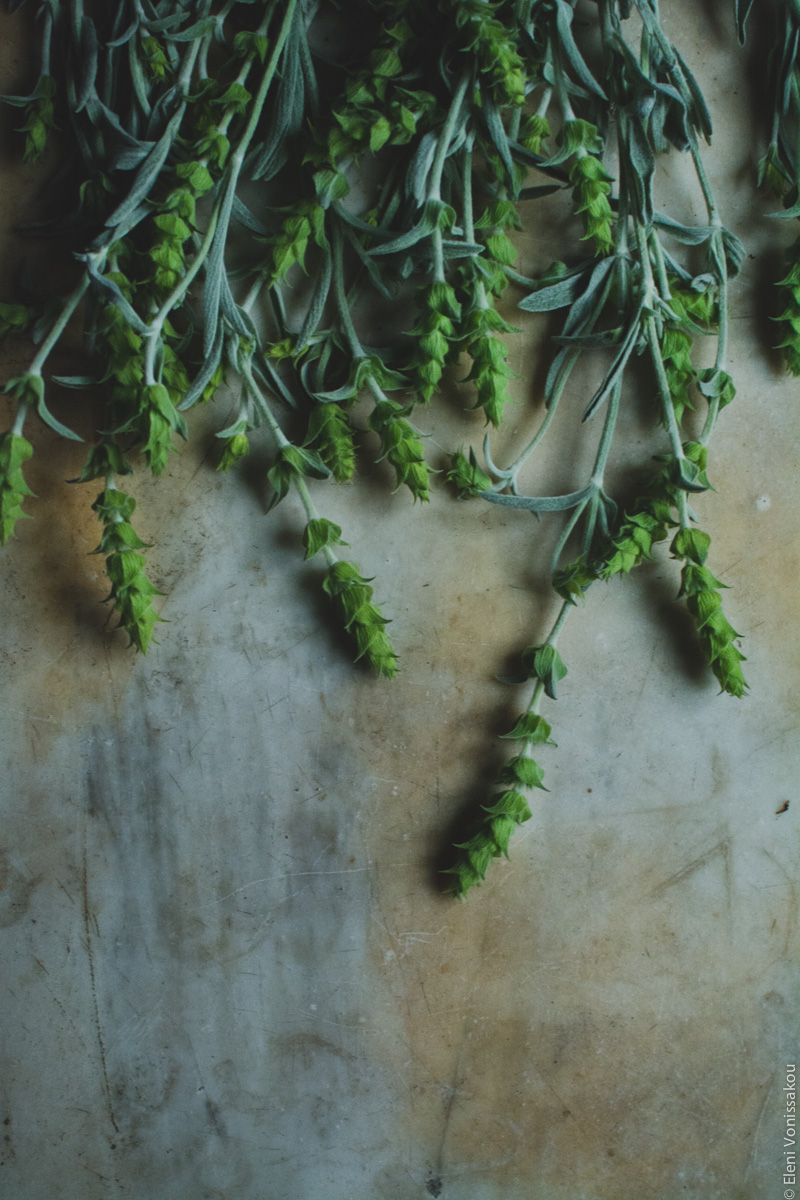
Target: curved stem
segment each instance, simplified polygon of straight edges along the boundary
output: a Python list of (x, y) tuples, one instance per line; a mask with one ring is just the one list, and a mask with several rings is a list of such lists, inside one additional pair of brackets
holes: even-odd
[(89, 276), (87, 271), (79, 283), (67, 299), (60, 313), (31, 363), (26, 373), (40, 376), (44, 364), (79, 304), (89, 286)]

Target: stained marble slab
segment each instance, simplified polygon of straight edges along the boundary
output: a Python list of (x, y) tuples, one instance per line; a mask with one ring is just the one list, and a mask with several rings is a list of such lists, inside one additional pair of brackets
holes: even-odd
[[(709, 159), (727, 216), (752, 255), (735, 290), (731, 369), (740, 392), (713, 441), (715, 491), (699, 500), (732, 623), (743, 633), (751, 695), (741, 702), (719, 695), (678, 604), (675, 568), (663, 554), (628, 581), (595, 587), (560, 642), (570, 672), (550, 713), (558, 747), (546, 750), (547, 786), (506, 862), (462, 905), (442, 896), (435, 869), (461, 815), (484, 798), (522, 692), (496, 681), (515, 651), (542, 636), (554, 614), (546, 570), (557, 526), (451, 499), (442, 485), (426, 507), (391, 492), (379, 467), (358, 488), (324, 489), (325, 502), (390, 615), (403, 670), (391, 685), (355, 668), (324, 614), (317, 569), (297, 552), (303, 514), (291, 498), (265, 516), (267, 449), (255, 451), (237, 477), (214, 473), (213, 434), (226, 409), (200, 416), (164, 478), (132, 484), (165, 622), (149, 655), (136, 658), (112, 630), (98, 558), (93, 485), (71, 485), (82, 451), (38, 429), (30, 520), (3, 558), (3, 799), (0, 915), (3, 1143), (0, 1190), (8, 1200), (153, 1200), (677, 1200), (769, 1200), (782, 1195), (784, 1068), (798, 1057), (797, 537), (800, 383), (785, 376), (771, 347), (765, 286), (790, 235), (752, 190), (758, 81), (735, 42), (727, 7), (663, 2), (664, 18), (705, 88), (719, 127)], [(547, 332), (541, 319), (514, 313), (515, 407), (505, 437), (514, 442), (540, 417), (536, 366)], [(482, 435), (466, 386), (452, 382), (444, 404), (416, 416), (432, 456)], [(3, 251), (16, 254), (9, 230), (36, 184), (34, 172), (17, 168), (5, 176)], [(592, 448), (571, 432), (573, 457), (544, 459), (539, 480), (575, 486)], [(636, 409), (623, 428), (629, 448), (612, 465), (624, 480), (653, 427)], [(699, 200), (670, 159), (661, 184), (692, 213)], [(550, 247), (531, 235), (520, 242), (522, 270), (545, 266)], [(25, 360), (18, 344), (7, 350), (8, 375)]]

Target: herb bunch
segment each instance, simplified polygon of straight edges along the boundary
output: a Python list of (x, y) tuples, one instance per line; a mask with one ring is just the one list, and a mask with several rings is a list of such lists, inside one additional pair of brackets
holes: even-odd
[[(0, 537), (11, 537), (25, 501), (26, 423), (32, 411), (61, 436), (90, 442), (79, 482), (102, 481), (95, 504), (114, 606), (133, 646), (145, 652), (159, 620), (141, 542), (131, 523), (135, 501), (116, 485), (140, 465), (159, 476), (190, 429), (186, 414), (228, 387), (236, 410), (219, 431), (219, 470), (233, 469), (262, 435), (273, 445), (268, 481), (273, 506), (293, 494), (304, 513), (297, 537), (307, 559), (322, 557), (321, 588), (361, 656), (385, 678), (396, 674), (397, 659), (370, 581), (342, 552), (342, 529), (317, 507), (334, 483), (354, 480), (366, 455), (385, 464), (390, 485), (426, 503), (435, 484), (418, 421), (465, 355), (474, 403), (490, 431), (502, 423), (512, 370), (504, 337), (512, 329), (496, 307), (510, 283), (528, 289), (522, 310), (566, 313), (545, 388), (545, 414), (535, 438), (504, 468), (494, 463), (487, 435), (483, 467), (473, 449), (453, 456), (447, 474), (459, 491), (507, 508), (568, 514), (552, 567), (561, 610), (547, 639), (523, 651), (523, 678), (533, 683), (531, 701), (507, 735), (517, 753), (497, 772), (497, 789), (450, 871), (450, 891), (463, 897), (530, 814), (526, 793), (542, 786), (551, 728), (539, 709), (566, 673), (556, 644), (567, 615), (594, 581), (628, 573), (666, 539), (681, 567), (681, 591), (722, 689), (740, 697), (745, 689), (736, 634), (722, 613), (719, 583), (706, 565), (710, 540), (697, 526), (690, 500), (708, 487), (708, 449), (719, 413), (735, 394), (726, 367), (728, 278), (738, 270), (742, 245), (723, 227), (699, 151), (712, 128), (698, 85), (659, 24), (657, 0), (599, 0), (600, 65), (584, 58), (574, 26), (575, 0), (355, 0), (347, 9), (347, 47), (332, 51), (313, 0), (128, 0), (85, 8), (81, 0), (45, 0), (39, 7), (40, 70), (27, 95), (3, 97), (22, 111), (23, 157), (38, 160), (54, 135), (52, 188), (60, 209), (30, 228), (53, 239), (74, 277), (67, 295), (0, 304), (0, 332), (32, 326), (37, 347), (25, 372), (5, 385), (14, 416), (0, 443)], [(591, 478), (567, 496), (533, 496), (521, 491), (523, 471), (550, 429), (578, 362), (601, 351), (612, 358), (585, 410), (602, 421)], [(653, 408), (663, 430), (658, 466), (641, 497), (621, 510), (605, 489), (605, 472), (632, 363), (649, 363)], [(559, 190), (570, 199), (581, 236), (574, 255), (535, 281), (518, 274), (514, 238), (529, 203)], [(655, 210), (653, 194), (657, 158), (671, 149), (692, 158), (706, 203), (707, 223), (691, 227)], [(97, 396), (95, 428), (80, 434), (54, 416), (48, 401), (51, 383)], [(364, 314), (398, 299), (415, 314), (381, 346), (369, 342)], [(51, 375), (48, 364), (68, 327), (81, 326), (85, 366), (78, 376)], [(714, 367), (694, 366), (693, 341), (712, 334), (718, 339)], [(634, 11), (642, 23), (638, 53), (629, 46), (626, 22)], [(699, 430), (693, 413), (702, 402), (707, 412)]]

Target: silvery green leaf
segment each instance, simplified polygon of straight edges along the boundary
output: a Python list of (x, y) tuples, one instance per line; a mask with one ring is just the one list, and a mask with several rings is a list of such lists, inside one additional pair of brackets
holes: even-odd
[(597, 490), (596, 485), (590, 484), (575, 492), (559, 496), (529, 497), (514, 495), (499, 494), (495, 492), (486, 491), (479, 493), (480, 497), (492, 503), (507, 507), (526, 510), (535, 513), (545, 512), (564, 511), (572, 508), (591, 497)]
[[(311, 337), (316, 331), (324, 311), (330, 289), (333, 268), (332, 257), (329, 251), (324, 251), (321, 271), (319, 273), (317, 283), (311, 303), (306, 312), (301, 329), (298, 334), (296, 343), (298, 351), (304, 349), (308, 344)], [(366, 254), (364, 260), (368, 270), (376, 268)]]
[(627, 335), (609, 371), (584, 412), (583, 421), (588, 420), (607, 398), (615, 386), (620, 380), (630, 357), (637, 344), (641, 331), (639, 318), (642, 310), (641, 304), (639, 310), (632, 321)]
[(100, 382), (100, 377), (89, 375), (83, 375), (65, 376), (53, 375), (52, 381), (58, 383), (60, 386), (71, 389), (82, 389), (93, 386)]
[(246, 311), (237, 305), (232, 295), (226, 272), (223, 272), (220, 293), (220, 312), (232, 329), (242, 337), (255, 340), (258, 336), (255, 327)]
[(564, 325), (563, 334), (569, 336), (585, 329), (586, 323), (592, 321), (595, 315), (601, 311), (606, 299), (605, 294), (597, 295), (603, 289), (607, 289), (611, 283), (610, 276), (615, 265), (615, 257), (607, 256), (601, 260), (593, 270), (586, 287), (582, 294), (573, 303)]
[(571, 27), (574, 11), (572, 7), (563, 0), (556, 0), (556, 19), (559, 38), (559, 46), (564, 51), (571, 66), (579, 79), (589, 91), (593, 93), (606, 102), (608, 98), (589, 70), (573, 38)]
[(174, 12), (164, 17), (146, 21), (146, 27), (149, 32), (154, 33), (163, 32), (172, 28), (177, 25), (184, 19), (185, 12)]
[(166, 160), (179, 130), (183, 112), (182, 107), (172, 118), (162, 136), (144, 162), (126, 199), (117, 208), (105, 222), (106, 226), (115, 228), (129, 220), (144, 198), (148, 195)]
[(519, 302), (518, 307), (528, 312), (542, 312), (553, 311), (572, 304), (577, 297), (586, 276), (582, 272), (570, 276), (552, 285), (534, 292)]
[(122, 34), (115, 38), (104, 43), (107, 49), (112, 49), (119, 48), (130, 41), (137, 32), (140, 23), (137, 17), (126, 29)]
[(226, 439), (240, 434), (247, 433), (250, 428), (250, 424), (245, 416), (238, 418), (234, 423), (216, 433), (215, 437), (222, 439)]
[(253, 215), (249, 208), (243, 202), (237, 194), (233, 197), (232, 213), (232, 217), (247, 229), (261, 236), (270, 236), (272, 231)]
[(470, 257), (476, 257), (483, 253), (484, 247), (480, 244), (452, 239), (442, 238), (442, 246), (445, 258)]
[(94, 23), (89, 16), (84, 16), (81, 23), (79, 63), (79, 84), (77, 92), (77, 101), (76, 112), (81, 112), (94, 88), (98, 65), (98, 40)]
[(710, 226), (687, 226), (662, 213), (657, 212), (653, 213), (653, 223), (656, 228), (666, 233), (680, 243), (686, 245), (698, 245), (708, 240), (714, 229)]
[(37, 96), (35, 91), (28, 96), (8, 95), (9, 94), (0, 95), (0, 101), (15, 107), (26, 107), (36, 100)]
[(234, 190), (230, 185), (231, 176), (228, 176), (228, 182), (218, 218), (218, 222), (211, 248), (206, 261), (203, 303), (204, 329), (204, 353), (207, 354), (216, 340), (224, 279), (226, 284), (224, 256), (229, 225), (233, 207)]
[(392, 294), (383, 281), (379, 268), (352, 229), (346, 227), (343, 231), (348, 242), (366, 269), (375, 288), (388, 299), (392, 299)]
[(297, 401), (288, 388), (281, 377), (275, 369), (271, 361), (267, 359), (260, 351), (256, 350), (253, 357), (253, 366), (256, 374), (278, 395), (282, 398), (289, 407), (297, 409)]
[(128, 44), (128, 50), (129, 68), (134, 91), (142, 111), (148, 116), (151, 112), (151, 107), (148, 96), (147, 81), (138, 55), (136, 42), (132, 39)]
[(482, 92), (483, 113), (487, 129), (493, 143), (511, 179), (514, 175), (514, 168), (508, 138), (497, 107), (488, 92)]
[(426, 205), (423, 214), (422, 220), (404, 233), (388, 242), (370, 249), (369, 253), (374, 256), (389, 254), (409, 249), (425, 238), (430, 236), (436, 227), (436, 220)]
[(266, 137), (250, 167), (250, 174), (253, 179), (272, 178), (286, 159), (286, 139), (296, 133), (302, 124), (304, 112), (303, 75), (297, 50), (297, 37), (294, 31), (297, 27), (296, 22), (283, 57), (284, 65), (284, 74), (278, 89), (277, 102), (274, 106)]
[(216, 17), (208, 16), (201, 19), (185, 29), (175, 33), (167, 32), (167, 39), (171, 41), (182, 42), (190, 42), (204, 36), (209, 33), (213, 33), (216, 26)]
[(78, 255), (77, 257), (86, 262), (88, 272), (93, 284), (106, 295), (113, 305), (117, 307), (131, 327), (139, 333), (143, 334), (147, 332), (148, 326), (136, 312), (115, 282), (102, 275), (97, 269), (90, 255)]
[(148, 141), (144, 141), (135, 146), (123, 145), (109, 153), (109, 169), (114, 170), (124, 171), (136, 169), (152, 150), (155, 143)]
[(675, 47), (673, 46), (673, 51), (680, 66), (690, 93), (693, 104), (694, 125), (706, 140), (710, 141), (713, 132), (711, 118), (703, 96), (696, 79)]
[(394, 231), (382, 226), (376, 226), (364, 221), (353, 213), (340, 201), (334, 201), (331, 207), (340, 218), (354, 230), (373, 236), (391, 238), (395, 236)]
[(202, 367), (185, 396), (177, 406), (178, 411), (186, 411), (199, 399), (211, 379), (219, 364), (221, 356), (223, 343), (223, 331), (220, 327), (210, 352), (206, 357)]
[(435, 135), (429, 132), (422, 137), (408, 168), (405, 187), (406, 193), (409, 197), (415, 199), (420, 206), (424, 203), (427, 193), (427, 181), (435, 155), (437, 144), (437, 139)]
[(324, 403), (342, 402), (354, 398), (358, 393), (358, 389), (355, 384), (348, 382), (337, 389), (326, 391), (315, 391), (310, 394), (317, 400)]

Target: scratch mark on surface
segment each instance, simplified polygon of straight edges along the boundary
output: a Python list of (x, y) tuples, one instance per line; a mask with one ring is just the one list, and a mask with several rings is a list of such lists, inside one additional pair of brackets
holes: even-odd
[(757, 1146), (759, 1132), (770, 1095), (774, 1085), (774, 1075), (770, 1080), (765, 1092), (756, 1122), (752, 1135), (746, 1166), (742, 1180), (743, 1185), (746, 1184), (753, 1162)]
[(88, 879), (88, 861), (86, 827), (84, 824), (83, 864), (82, 873), (83, 918), (93, 1006), (96, 1032), (103, 1078), (103, 1088), (106, 1099), (110, 1121), (116, 1133), (120, 1132), (115, 1115), (107, 1069), (106, 1054), (98, 1008), (91, 927), (92, 923), (89, 902)]
[(721, 840), (704, 853), (691, 861), (678, 871), (656, 886), (649, 894), (653, 895), (657, 894), (681, 882), (718, 855), (722, 855), (724, 860), (726, 889), (730, 886), (729, 881), (729, 867), (730, 839), (726, 838)]
[(299, 877), (310, 876), (315, 877), (362, 873), (370, 871), (372, 868), (371, 864), (362, 868), (349, 868), (334, 870), (321, 870), (299, 871), (259, 878), (237, 888), (223, 896), (216, 899), (213, 903), (222, 903), (227, 900), (250, 887), (266, 883)]

